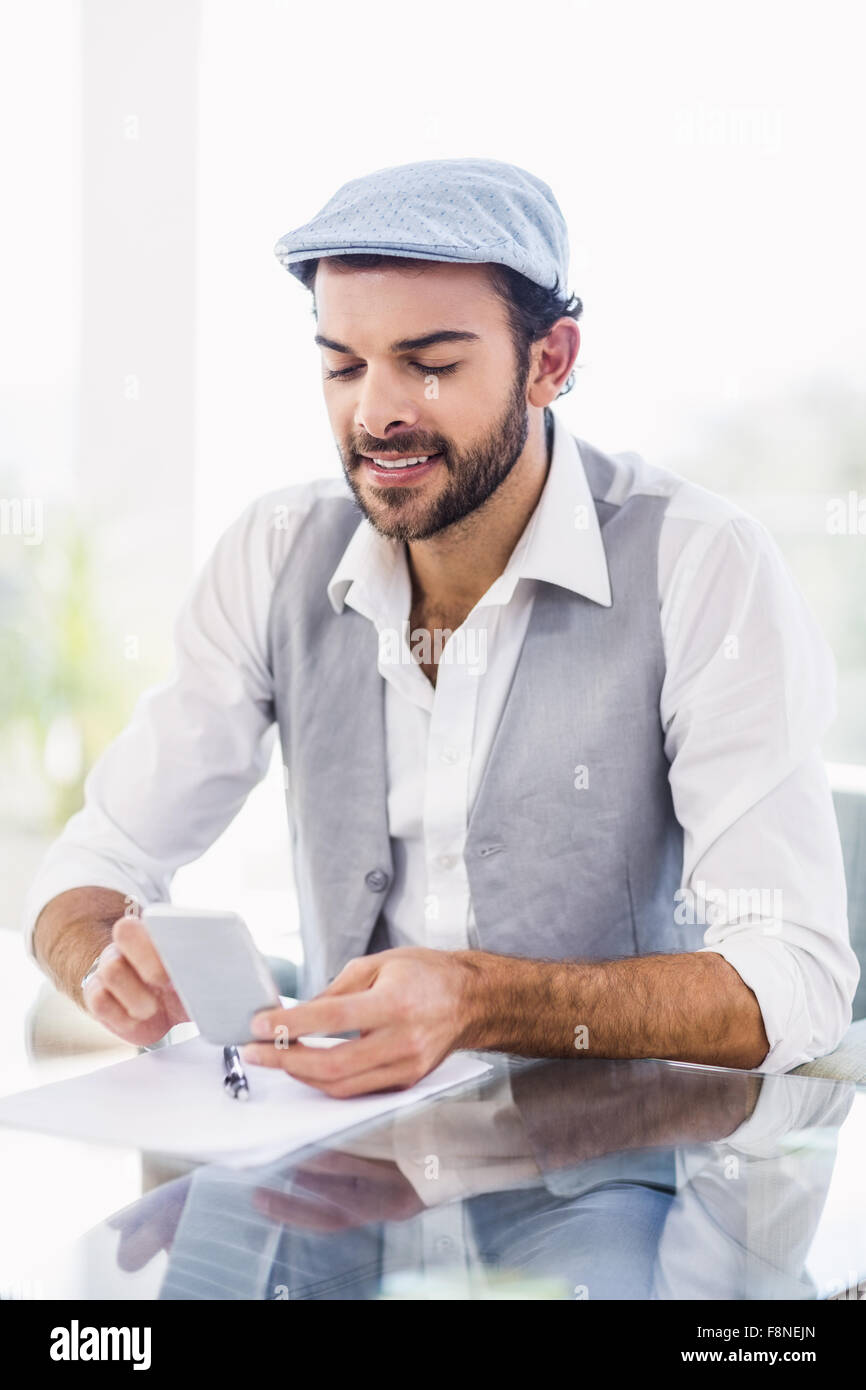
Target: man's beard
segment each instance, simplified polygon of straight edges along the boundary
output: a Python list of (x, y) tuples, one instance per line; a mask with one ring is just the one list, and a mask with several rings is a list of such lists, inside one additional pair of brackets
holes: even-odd
[[(404, 542), (425, 540), (466, 517), (481, 507), (506, 479), (523, 451), (528, 436), (529, 424), (525, 390), (527, 373), (521, 370), (515, 377), (505, 412), (481, 441), (460, 453), (443, 441), (432, 446), (425, 444), (405, 449), (406, 454), (428, 455), (441, 452), (444, 456), (440, 465), (448, 470), (449, 477), (441, 494), (422, 507), (412, 487), (377, 487), (372, 506), (362, 495), (357, 476), (364, 465), (356, 463), (348, 468), (341, 452), (346, 478), (360, 508), (377, 531), (388, 538)], [(389, 444), (363, 449), (364, 454), (375, 456), (377, 447), (387, 453)]]

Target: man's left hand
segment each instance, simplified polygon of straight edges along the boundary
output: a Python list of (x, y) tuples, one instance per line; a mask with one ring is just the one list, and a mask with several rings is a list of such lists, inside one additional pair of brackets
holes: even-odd
[[(480, 1009), (483, 972), (475, 958), (482, 954), (469, 951), (452, 952), (415, 947), (392, 949), (350, 961), (323, 993), (290, 1009), (271, 1009), (254, 1016), (253, 1033), (270, 1041), (247, 1044), (242, 1051), (244, 1062), (280, 1069), (331, 1096), (345, 1098), (377, 1091), (408, 1088), (426, 1075), (454, 1050), (475, 1045), (472, 1040)], [(309, 1046), (294, 1040), (310, 1034), (338, 1034), (358, 1031), (361, 1036), (330, 1047)]]

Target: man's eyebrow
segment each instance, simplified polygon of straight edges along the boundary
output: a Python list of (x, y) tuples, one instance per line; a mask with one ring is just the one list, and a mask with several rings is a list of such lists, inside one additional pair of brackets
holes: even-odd
[[(438, 330), (419, 337), (399, 340), (391, 344), (390, 351), (394, 353), (420, 350), (441, 343), (480, 341), (480, 335), (470, 331), (452, 330)], [(313, 341), (318, 345), (343, 354), (359, 355), (350, 347), (317, 333)]]

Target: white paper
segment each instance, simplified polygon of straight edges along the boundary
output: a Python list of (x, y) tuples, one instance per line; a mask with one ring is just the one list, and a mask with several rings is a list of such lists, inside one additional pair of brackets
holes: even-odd
[[(251, 1094), (246, 1102), (236, 1101), (224, 1090), (222, 1048), (199, 1037), (73, 1078), (0, 1099), (0, 1124), (58, 1134), (66, 1137), (238, 1165), (264, 1162), (484, 1074), (491, 1066), (469, 1053), (454, 1053), (411, 1089), (335, 1100), (279, 1070), (246, 1066)], [(323, 1046), (340, 1045), (342, 1038), (307, 1038), (303, 1041)]]

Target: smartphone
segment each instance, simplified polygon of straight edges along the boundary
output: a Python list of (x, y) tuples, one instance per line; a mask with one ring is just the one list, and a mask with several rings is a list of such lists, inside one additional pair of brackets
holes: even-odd
[(168, 904), (156, 904), (143, 909), (142, 919), (172, 982), (188, 1014), (206, 1040), (224, 1046), (252, 1041), (251, 1018), (259, 1010), (281, 1006), (278, 991), (264, 958), (258, 950), (243, 919), (237, 913), (185, 908)]

